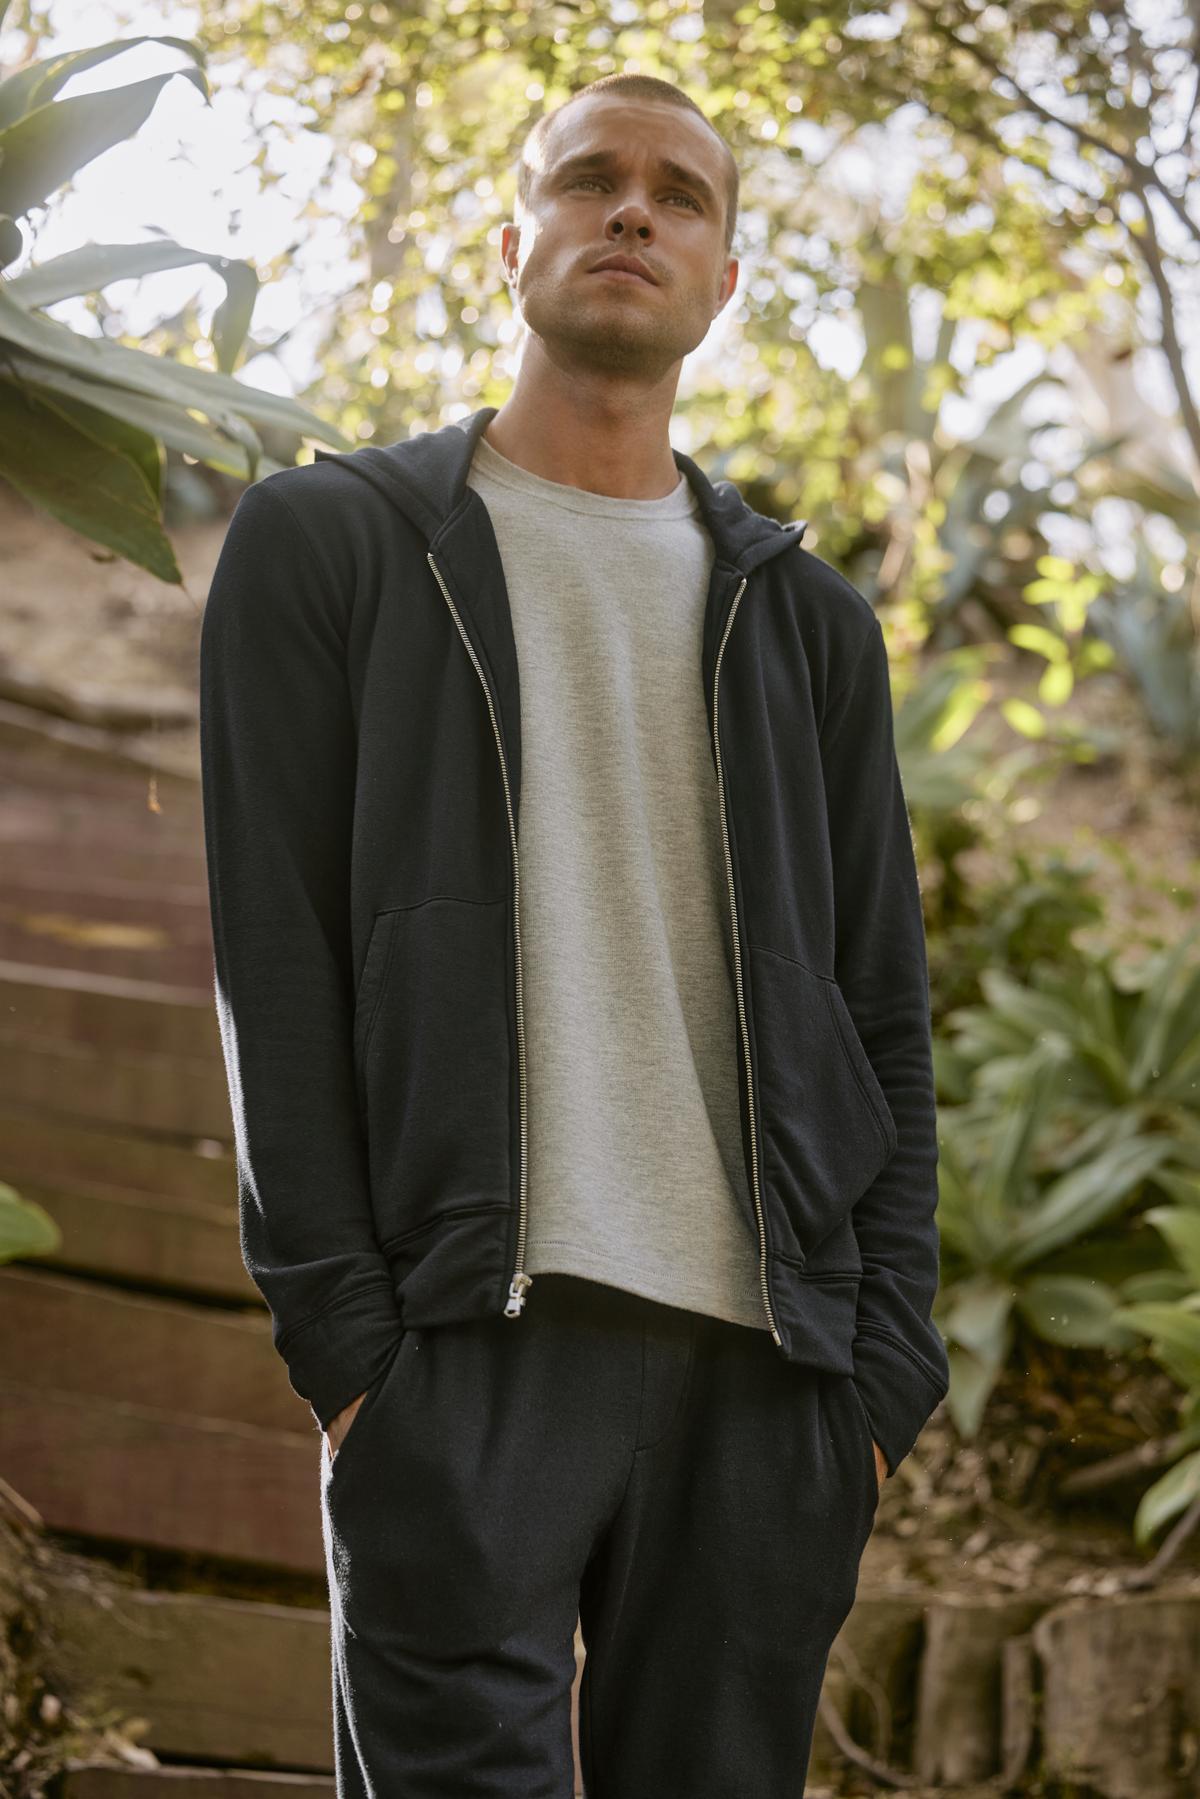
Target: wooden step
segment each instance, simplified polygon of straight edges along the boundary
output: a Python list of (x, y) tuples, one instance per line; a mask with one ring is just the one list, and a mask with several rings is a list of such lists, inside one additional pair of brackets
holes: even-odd
[(333, 1777), (240, 1769), (177, 1766), (143, 1770), (98, 1767), (69, 1771), (62, 1778), (58, 1791), (63, 1799), (329, 1799), (336, 1792)]
[(324, 1572), (319, 1506), (322, 1440), (306, 1404), (293, 1393), (272, 1343), (269, 1316), (154, 1298), (16, 1263), (0, 1270), (0, 1469), (51, 1529), (108, 1541), (148, 1545), (311, 1574)]
[[(106, 1707), (147, 1722), (141, 1743), (158, 1756), (225, 1763), (220, 1778), (244, 1778), (251, 1767), (312, 1776), (333, 1770), (329, 1615), (327, 1610), (142, 1590), (126, 1582), (108, 1581), (97, 1567), (94, 1583), (82, 1581), (56, 1590), (48, 1675), (51, 1692), (91, 1710)], [(578, 1697), (584, 1647), (577, 1627), (571, 1709), (577, 1792), (582, 1789), (578, 1760)], [(155, 1788), (67, 1786), (76, 1799), (146, 1798)], [(94, 1770), (86, 1778), (99, 1781), (106, 1771)], [(180, 1769), (172, 1779), (199, 1772)]]

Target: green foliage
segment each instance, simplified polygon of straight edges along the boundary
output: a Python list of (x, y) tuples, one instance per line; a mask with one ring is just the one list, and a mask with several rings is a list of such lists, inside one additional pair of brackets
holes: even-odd
[[(1065, 973), (1083, 969), (1087, 955), (1076, 946), (1076, 934), (1101, 923), (1105, 908), (1095, 885), (1098, 866), (1094, 856), (1074, 861), (1053, 848), (1037, 854), (1014, 849), (995, 878), (971, 882), (955, 877), (953, 908), (940, 907), (928, 944), (932, 991), (937, 1019), (982, 998), (984, 972), (998, 968), (1024, 979), (1036, 964), (1054, 965)], [(939, 1039), (935, 1046), (941, 1088), (952, 1098), (961, 1098), (970, 1072), (964, 1064), (941, 1056)], [(963, 832), (963, 848), (975, 847), (976, 837)]]
[(1182, 761), (1192, 758), (1200, 747), (1200, 623), (1189, 581), (1183, 581), (1173, 590), (1166, 590), (1143, 542), (1136, 545), (1136, 573), (1118, 598), (1097, 599), (1091, 610), (1091, 620), (1139, 690), (1149, 722)]
[[(1193, 1183), (1200, 1160), (1200, 967), (1190, 959), (1195, 930), (1135, 971), (1120, 969), (1111, 953), (1079, 957), (1069, 969), (1039, 963), (1025, 983), (994, 967), (982, 972), (983, 1003), (952, 1010), (938, 1046), (938, 1083), (957, 1099), (939, 1110), (939, 1215), (944, 1267), (937, 1317), (952, 1353), (951, 1416), (966, 1435), (976, 1432), (988, 1397), (1015, 1345), (1017, 1321), (1046, 1340), (1089, 1348), (1125, 1349), (1135, 1340), (1134, 1319), (1123, 1308), (1146, 1297), (1146, 1281), (1159, 1279), (1169, 1260), (1131, 1274), (1122, 1256), (1130, 1226), (1152, 1198)], [(1086, 1244), (1086, 1267), (1076, 1258)]]
[[(252, 317), (259, 278), (249, 265), (163, 240), (152, 244), (92, 245), (0, 281), (0, 476), (55, 517), (165, 581), (179, 583), (181, 575), (162, 521), (164, 449), (172, 447), (216, 469), (249, 479), (280, 465), (266, 458), (256, 424), (348, 448), (348, 441), (295, 402), (248, 386), (231, 378)], [(183, 51), (198, 65), (178, 71), (208, 97), (203, 48), (180, 39), (139, 37), (34, 62), (0, 83), (0, 219), (13, 229), (0, 243), (7, 264), (21, 253), (17, 218), (46, 199), (91, 159), (136, 132), (147, 118), (170, 74), (73, 100), (56, 97), (69, 77), (143, 42), (160, 42)], [(216, 268), (226, 281), (226, 297), (213, 323), (220, 372), (205, 371), (98, 337), (84, 337), (45, 315), (41, 308), (120, 279), (197, 262)]]
[(38, 1204), (21, 1196), (10, 1186), (0, 1182), (0, 1263), (34, 1255), (47, 1255), (57, 1250), (61, 1243), (61, 1231), (52, 1217)]

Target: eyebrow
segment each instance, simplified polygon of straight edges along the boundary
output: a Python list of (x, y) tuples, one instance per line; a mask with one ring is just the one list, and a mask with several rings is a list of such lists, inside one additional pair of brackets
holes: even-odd
[[(717, 196), (711, 184), (700, 174), (669, 158), (660, 158), (658, 166), (664, 175), (697, 193), (707, 205), (717, 210)], [(564, 159), (552, 172), (550, 178), (556, 182), (572, 174), (594, 169), (607, 169), (620, 160), (619, 155), (611, 150), (600, 150), (592, 152), (575, 154)]]

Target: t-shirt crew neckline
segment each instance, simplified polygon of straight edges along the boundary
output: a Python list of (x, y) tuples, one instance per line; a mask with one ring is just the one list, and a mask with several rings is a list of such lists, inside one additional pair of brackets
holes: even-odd
[(551, 481), (511, 461), (481, 436), (478, 440), (473, 459), (473, 467), (498, 483), (569, 511), (602, 516), (659, 520), (686, 516), (696, 512), (698, 503), (685, 474), (681, 472), (677, 486), (664, 496), (642, 499), (605, 495)]

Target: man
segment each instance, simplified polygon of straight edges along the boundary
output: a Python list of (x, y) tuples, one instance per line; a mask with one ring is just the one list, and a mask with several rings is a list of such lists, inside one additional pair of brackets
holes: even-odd
[(331, 1602), (337, 1791), (344, 1799), (570, 1795), (573, 1632), (581, 1622), (580, 1756), (590, 1799), (777, 1799), (802, 1792), (826, 1656), (851, 1605), (880, 1490), (947, 1389), (947, 1361), (930, 1313), (937, 1281), (936, 1141), (925, 950), (917, 872), (895, 753), (885, 641), (870, 605), (842, 577), (668, 443), (679, 369), (736, 289), (737, 166), (696, 105), (668, 83), (624, 75), (594, 82), (540, 122), (523, 150), (518, 227), (505, 225), (500, 254), (528, 333), (512, 396), (441, 430), (270, 476), (239, 502), (208, 601), (202, 644), (202, 751), (218, 1006), (235, 1123), (244, 1258), (272, 1311), (275, 1343), (325, 1435), (321, 1494)]

